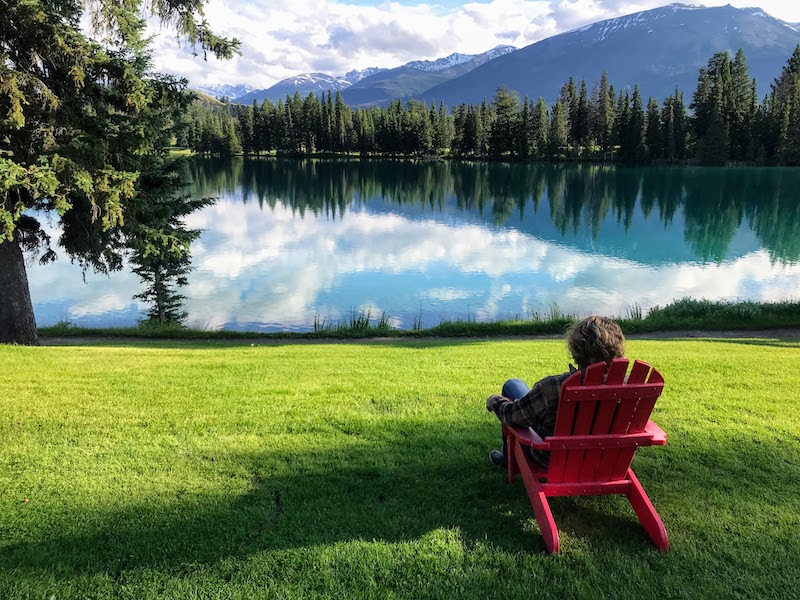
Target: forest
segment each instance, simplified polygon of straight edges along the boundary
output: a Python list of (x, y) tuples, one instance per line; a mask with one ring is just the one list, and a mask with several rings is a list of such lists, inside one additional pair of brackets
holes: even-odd
[(726, 52), (716, 53), (701, 70), (688, 108), (682, 89), (660, 103), (656, 98), (645, 99), (638, 85), (618, 92), (605, 71), (590, 92), (585, 79), (578, 83), (571, 77), (552, 106), (542, 98), (533, 101), (501, 86), (493, 98), (478, 105), (463, 104), (449, 108), (416, 100), (394, 101), (387, 107), (352, 107), (344, 103), (339, 92), (301, 97), (298, 92), (274, 103), (268, 100), (250, 105), (194, 103), (181, 121), (177, 135), (177, 144), (205, 156), (280, 154), (288, 155), (353, 154), (364, 156), (560, 161), (611, 161), (627, 164), (662, 163), (800, 165), (800, 45), (759, 103), (755, 80), (749, 77), (745, 53), (740, 49), (733, 58)]

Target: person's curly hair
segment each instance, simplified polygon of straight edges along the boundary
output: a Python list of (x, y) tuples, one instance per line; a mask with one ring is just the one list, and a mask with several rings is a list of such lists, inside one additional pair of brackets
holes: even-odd
[(593, 315), (573, 325), (567, 330), (566, 337), (569, 350), (579, 369), (583, 369), (597, 362), (603, 362), (610, 363), (612, 359), (624, 357), (624, 346), (625, 340), (621, 329), (617, 323), (608, 317)]

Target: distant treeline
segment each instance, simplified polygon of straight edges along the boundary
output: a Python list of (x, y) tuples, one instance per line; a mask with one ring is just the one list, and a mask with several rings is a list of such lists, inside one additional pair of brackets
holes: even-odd
[[(677, 219), (684, 226), (683, 241), (692, 249), (692, 260), (720, 262), (736, 257), (730, 254), (744, 248), (753, 249), (747, 237), (736, 236), (744, 224), (768, 253), (770, 261), (791, 264), (800, 262), (800, 210), (796, 190), (800, 189), (800, 169), (748, 168), (711, 169), (659, 167), (619, 169), (610, 164), (479, 161), (354, 160), (335, 158), (296, 159), (292, 157), (249, 160), (240, 158), (187, 161), (187, 179), (193, 183), (187, 191), (194, 197), (242, 197), (245, 203), (257, 203), (263, 208), (285, 207), (301, 216), (312, 214), (335, 220), (352, 211), (360, 212), (366, 205), (404, 215), (476, 213), (500, 226), (511, 226), (519, 232), (543, 236), (541, 215), (548, 215), (561, 237), (590, 235), (593, 244), (601, 241), (604, 223), (615, 222), (628, 231), (642, 225), (635, 215), (639, 214), (666, 227)], [(638, 262), (647, 263), (649, 255), (633, 252)]]
[(605, 72), (590, 93), (585, 79), (577, 85), (572, 78), (564, 85), (555, 104), (549, 107), (541, 97), (535, 102), (501, 86), (490, 103), (456, 105), (449, 113), (443, 104), (429, 106), (417, 100), (392, 102), (388, 107), (350, 108), (338, 92), (303, 98), (297, 93), (273, 104), (268, 100), (251, 106), (224, 104), (220, 108), (196, 102), (186, 116), (176, 142), (202, 155), (257, 155), (274, 151), (280, 154), (358, 153), (363, 156), (490, 158), (510, 160), (604, 160), (635, 164), (654, 162), (694, 162), (707, 165), (722, 165), (732, 162), (781, 165), (800, 165), (800, 49), (799, 45), (763, 99), (758, 101), (755, 80), (749, 77), (745, 54), (740, 48), (733, 60), (727, 52), (716, 53), (701, 70), (688, 111), (682, 91), (678, 90), (661, 104), (652, 96), (645, 106), (639, 87), (617, 93)]

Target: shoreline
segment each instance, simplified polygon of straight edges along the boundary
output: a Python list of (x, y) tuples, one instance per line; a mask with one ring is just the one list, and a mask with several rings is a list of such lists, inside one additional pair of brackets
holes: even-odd
[[(239, 345), (243, 346), (321, 344), (353, 344), (420, 343), (446, 341), (469, 343), (491, 341), (555, 340), (564, 339), (563, 334), (531, 334), (527, 335), (451, 336), (381, 336), (354, 338), (321, 337), (317, 338), (276, 337), (264, 338), (232, 338), (219, 337), (197, 338), (119, 336), (100, 335), (96, 336), (40, 336), (40, 346), (83, 346), (119, 343), (156, 344), (165, 343), (187, 345)], [(767, 339), (800, 340), (800, 326), (771, 329), (748, 330), (738, 329), (714, 330), (687, 329), (683, 330), (668, 330), (625, 334), (626, 340), (664, 340), (687, 339), (695, 340), (712, 339)]]

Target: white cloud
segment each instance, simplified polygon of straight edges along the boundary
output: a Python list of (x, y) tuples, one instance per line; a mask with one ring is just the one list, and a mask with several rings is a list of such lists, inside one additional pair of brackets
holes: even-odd
[[(155, 42), (155, 66), (157, 70), (187, 77), (193, 85), (212, 83), (248, 84), (257, 88), (267, 87), (282, 79), (303, 72), (325, 72), (333, 75), (372, 66), (395, 67), (412, 60), (440, 58), (453, 52), (480, 53), (499, 44), (510, 44), (522, 47), (548, 37), (592, 22), (661, 6), (666, 0), (500, 0), (439, 4), (384, 2), (369, 6), (324, 0), (211, 0), (206, 7), (207, 18), (218, 33), (241, 39), (243, 55), (230, 61), (192, 57), (190, 48), (181, 48), (173, 34), (155, 25), (152, 30), (160, 33)], [(791, 22), (800, 22), (800, 2), (765, 0), (758, 3), (767, 13)], [(754, 0), (706, 0), (705, 5), (714, 6), (730, 3), (740, 8), (752, 5)]]

